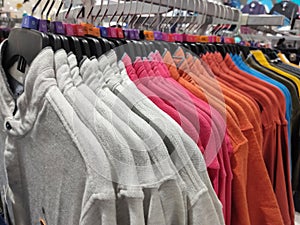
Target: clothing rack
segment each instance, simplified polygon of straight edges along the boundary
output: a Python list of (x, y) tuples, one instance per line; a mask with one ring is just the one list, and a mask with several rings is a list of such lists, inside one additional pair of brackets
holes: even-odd
[[(99, 15), (99, 9), (108, 6), (106, 5), (95, 5), (91, 14), (93, 18), (98, 14), (98, 18), (104, 15), (107, 16), (118, 16), (122, 14), (127, 15), (148, 15), (150, 14), (161, 15), (172, 10), (177, 9), (184, 11), (188, 11), (198, 15), (206, 16), (206, 22), (211, 22), (213, 18), (221, 18), (224, 24), (236, 24), (240, 21), (241, 13), (238, 9), (212, 2), (207, 1), (198, 3), (196, 6), (193, 1), (192, 5), (190, 1), (183, 1), (182, 3), (178, 1), (172, 2), (157, 0), (145, 0), (143, 1), (136, 1), (120, 3), (110, 3), (106, 12), (102, 9)], [(72, 14), (75, 14), (79, 12), (82, 6), (72, 8)], [(65, 9), (60, 12), (57, 18), (63, 18), (67, 10)], [(85, 4), (84, 6), (89, 9), (90, 4)]]

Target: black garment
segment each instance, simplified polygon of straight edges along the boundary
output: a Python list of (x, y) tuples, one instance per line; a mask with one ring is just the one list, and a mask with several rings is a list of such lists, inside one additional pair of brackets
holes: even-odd
[(283, 15), (291, 20), (293, 20), (295, 17), (298, 11), (298, 5), (292, 2), (288, 1), (283, 1), (279, 3), (276, 3), (273, 7), (270, 12), (270, 14), (279, 14)]
[(288, 73), (290, 73), (299, 79), (300, 79), (300, 68), (297, 68), (287, 64), (280, 61), (272, 63), (271, 64), (271, 65), (280, 69)]

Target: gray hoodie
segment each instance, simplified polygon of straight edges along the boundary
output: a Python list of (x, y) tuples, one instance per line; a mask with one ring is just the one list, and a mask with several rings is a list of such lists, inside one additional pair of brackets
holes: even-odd
[[(165, 215), (167, 215), (166, 224), (187, 224), (187, 219), (186, 196), (184, 184), (169, 156), (165, 146), (158, 134), (148, 124), (135, 114), (106, 87), (101, 87), (96, 90), (97, 94), (96, 99), (97, 104), (94, 104), (98, 111), (103, 111), (103, 104), (107, 104), (117, 115), (111, 118), (112, 124), (120, 131), (124, 129), (123, 127), (128, 127), (126, 132), (122, 132), (128, 142), (129, 146), (133, 146), (133, 143), (140, 139), (144, 144), (147, 152), (151, 161), (151, 166), (155, 172), (156, 184), (151, 184), (150, 179), (145, 170), (145, 166), (138, 166), (138, 171), (139, 177), (143, 176), (144, 181), (140, 179), (143, 183), (142, 184), (145, 196), (144, 205), (144, 211), (147, 224), (164, 224), (158, 221), (165, 221)], [(90, 60), (86, 59), (82, 64), (80, 70), (83, 77), (88, 79), (90, 84), (95, 85), (100, 84), (99, 80), (95, 73), (98, 72), (98, 62), (96, 59)], [(74, 55), (69, 55), (68, 59), (72, 69), (73, 80), (79, 81), (76, 82), (81, 93), (87, 96), (91, 90), (86, 84), (82, 83), (81, 77), (78, 77), (79, 72), (76, 66), (76, 59)], [(88, 98), (95, 103), (95, 94), (93, 91)], [(136, 133), (130, 135), (128, 131), (132, 127)], [(135, 153), (140, 155), (142, 148)], [(160, 211), (160, 204), (165, 209)], [(146, 158), (142, 154), (140, 158)], [(147, 133), (148, 129), (151, 131)]]
[[(54, 55), (51, 48), (44, 48), (32, 63), (25, 78), (24, 91), (17, 99), (17, 112), (13, 114), (16, 105), (9, 88), (3, 69), (1, 69), (1, 82), (0, 107), (1, 119), (6, 125), (0, 134), (5, 143), (4, 149), (0, 149), (2, 156), (4, 151), (9, 184), (13, 193), (14, 202), (15, 224), (21, 225), (38, 224), (41, 219), (50, 224), (87, 224), (107, 224), (116, 225), (116, 217), (115, 195), (111, 180), (111, 168), (103, 149), (95, 137), (80, 120), (70, 105), (59, 90), (55, 79), (54, 62)], [(5, 47), (1, 44), (1, 50)]]
[(94, 105), (74, 86), (68, 61), (66, 52), (64, 50), (60, 50), (55, 53), (55, 59), (56, 77), (59, 87), (66, 98), (72, 106), (80, 118), (89, 128), (97, 138), (99, 143), (102, 145), (109, 160), (113, 174), (111, 182), (115, 183), (115, 189), (117, 196), (117, 223), (120, 224), (141, 225), (145, 224), (143, 209), (143, 202), (144, 196), (141, 185), (139, 183), (135, 159), (127, 142), (117, 129), (95, 109)]
[[(104, 55), (99, 58), (99, 69), (102, 71), (111, 70), (116, 74), (113, 76), (108, 73), (103, 72), (105, 82), (110, 89), (137, 114), (149, 123), (161, 136), (164, 140), (169, 151), (173, 162), (186, 185), (188, 197), (189, 220), (189, 224), (224, 224), (224, 220), (222, 212), (222, 206), (213, 189), (207, 173), (206, 166), (202, 155), (196, 144), (184, 132), (181, 127), (166, 114), (159, 109), (145, 96), (137, 89), (135, 85), (128, 77), (123, 63), (119, 62), (120, 69), (116, 67), (116, 56), (111, 50), (106, 58)], [(113, 69), (108, 65), (115, 65)], [(204, 204), (206, 207), (202, 208)]]

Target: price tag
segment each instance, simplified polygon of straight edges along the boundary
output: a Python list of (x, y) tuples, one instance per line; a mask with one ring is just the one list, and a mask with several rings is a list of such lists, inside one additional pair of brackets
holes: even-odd
[(54, 28), (54, 32), (57, 34), (65, 34), (65, 30), (63, 25), (61, 21), (55, 21), (50, 23), (52, 24)]
[(74, 28), (74, 24), (63, 24), (63, 25), (65, 29), (66, 35), (70, 36), (74, 36), (75, 35)]
[(84, 36), (85, 34), (84, 27), (79, 24), (75, 24), (74, 28), (75, 26), (74, 32), (75, 30), (75, 35), (78, 36)]
[(22, 20), (22, 28), (27, 28), (31, 29), (38, 30), (38, 28), (39, 20), (36, 18), (32, 16), (24, 16)]
[(200, 36), (200, 42), (207, 43), (209, 42), (209, 40), (208, 36)]
[(183, 34), (177, 34), (179, 33), (175, 34), (174, 33), (174, 38), (176, 42), (183, 42), (184, 37)]
[(93, 27), (93, 36), (98, 37), (100, 37), (100, 29), (96, 27)]
[(162, 40), (162, 32), (158, 31), (154, 31), (154, 39), (157, 40)]
[(168, 36), (168, 42), (175, 42), (175, 39), (173, 34), (169, 33)]
[(101, 26), (99, 27), (100, 31), (100, 35), (103, 37), (108, 37), (108, 32), (106, 27)]
[(39, 26), (38, 30), (41, 32), (46, 33), (48, 32), (48, 27), (49, 21), (45, 20), (39, 20)]
[(125, 38), (124, 37), (123, 29), (121, 28), (117, 28), (117, 37), (121, 39)]
[(117, 29), (113, 27), (108, 27), (107, 29), (108, 33), (108, 37), (115, 38), (119, 37), (117, 35)]

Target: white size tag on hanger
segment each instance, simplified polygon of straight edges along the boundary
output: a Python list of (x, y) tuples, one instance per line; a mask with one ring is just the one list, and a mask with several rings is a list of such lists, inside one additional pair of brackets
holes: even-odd
[(26, 66), (25, 71), (24, 73), (18, 69), (18, 64), (16, 61), (16, 64), (15, 62), (11, 68), (10, 67), (8, 71), (11, 76), (21, 84), (23, 84), (25, 79), (25, 76), (28, 70), (28, 66)]

